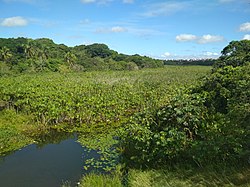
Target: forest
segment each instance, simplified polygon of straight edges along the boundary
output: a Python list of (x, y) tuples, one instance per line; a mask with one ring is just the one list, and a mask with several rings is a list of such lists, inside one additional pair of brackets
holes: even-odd
[(2, 61), (0, 71), (0, 75), (7, 74), (30, 72), (66, 72), (73, 71), (106, 70), (135, 70), (143, 68), (148, 68), (163, 67), (163, 61), (144, 56), (141, 56), (137, 54), (133, 55), (126, 55), (110, 49), (107, 45), (95, 43), (90, 45), (81, 45), (73, 47), (69, 47), (63, 44), (55, 44), (51, 39), (43, 38), (38, 39), (20, 38), (0, 38), (0, 61)]
[[(221, 55), (212, 66), (175, 66), (171, 65), (163, 66), (163, 61), (137, 55), (123, 55), (111, 50), (105, 44), (94, 44), (87, 46), (68, 47), (62, 44), (58, 45), (47, 39), (30, 40), (23, 38), (16, 39), (2, 39), (1, 44), (0, 113), (0, 156), (7, 156), (20, 149), (32, 143), (39, 145), (45, 142), (44, 137), (50, 136), (51, 132), (68, 133), (76, 133), (78, 142), (92, 151), (96, 150), (101, 157), (89, 159), (82, 164), (83, 169), (91, 172), (83, 175), (77, 186), (145, 186), (250, 186), (250, 180), (250, 77), (250, 40), (232, 41), (221, 50)], [(118, 71), (94, 71), (96, 70), (120, 70)], [(71, 186), (70, 182), (66, 183), (61, 186)]]

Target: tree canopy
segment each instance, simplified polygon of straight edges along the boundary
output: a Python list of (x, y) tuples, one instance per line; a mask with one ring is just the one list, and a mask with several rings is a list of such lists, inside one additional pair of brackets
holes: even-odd
[(243, 40), (239, 41), (233, 41), (231, 42), (222, 50), (221, 55), (214, 67), (217, 68), (224, 67), (230, 65), (234, 67), (244, 65), (245, 63), (250, 61), (250, 40)]
[[(163, 66), (163, 61), (144, 56), (136, 55), (128, 55), (122, 54), (110, 49), (107, 45), (96, 43), (89, 45), (81, 45), (73, 47), (69, 47), (63, 44), (55, 44), (52, 39), (44, 38), (34, 39), (19, 37), (21, 38), (0, 38), (0, 51), (1, 49), (0, 61), (4, 62), (8, 62), (6, 68), (1, 68), (5, 71), (0, 73), (0, 75), (21, 72), (55, 71), (76, 71), (82, 70), (86, 71), (91, 70), (135, 70), (137, 69), (151, 67), (151, 68)], [(6, 72), (8, 68), (10, 72)]]

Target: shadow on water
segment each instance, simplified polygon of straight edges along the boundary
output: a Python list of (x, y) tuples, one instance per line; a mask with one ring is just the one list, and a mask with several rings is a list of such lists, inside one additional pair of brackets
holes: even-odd
[(77, 183), (82, 175), (87, 173), (83, 168), (84, 163), (87, 159), (94, 158), (98, 158), (99, 156), (96, 151), (90, 151), (86, 148), (82, 147), (77, 141), (77, 134), (61, 133), (52, 132), (43, 136), (39, 138), (38, 144), (33, 144), (26, 147), (7, 156), (1, 158), (0, 165), (0, 186), (7, 187), (54, 187), (61, 186), (63, 182), (70, 181), (71, 186), (76, 186)]

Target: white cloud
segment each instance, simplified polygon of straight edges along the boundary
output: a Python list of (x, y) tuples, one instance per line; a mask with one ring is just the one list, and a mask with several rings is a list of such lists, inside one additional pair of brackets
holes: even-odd
[(118, 32), (123, 32), (127, 31), (127, 29), (123, 27), (117, 26), (111, 28), (111, 32), (120, 33)]
[(101, 33), (99, 34), (109, 33), (111, 31), (109, 29), (105, 28), (97, 28), (95, 31), (95, 33)]
[(136, 28), (130, 27), (129, 29), (128, 27), (128, 32), (131, 34), (144, 38), (144, 39), (152, 36), (160, 36), (165, 34), (166, 33), (156, 30), (152, 29), (140, 28)]
[(242, 32), (249, 32), (250, 30), (250, 22), (246, 22), (246, 23), (241, 24), (239, 30)]
[(181, 42), (193, 41), (197, 39), (197, 36), (190, 34), (181, 34), (176, 36), (176, 41)]
[(206, 35), (204, 35), (197, 40), (197, 43), (202, 44), (217, 42), (219, 42), (224, 41), (224, 37), (216, 35), (212, 35), (208, 34)]
[(209, 55), (205, 53), (198, 53), (200, 54), (195, 53), (194, 54), (184, 55), (180, 55), (176, 54), (169, 56), (163, 56), (165, 55), (157, 56), (152, 56), (152, 57), (160, 59), (168, 59), (179, 60), (183, 59), (188, 60), (192, 60), (207, 59), (216, 59), (221, 55)]
[(219, 56), (219, 54), (215, 52), (211, 52), (207, 51), (202, 54), (205, 56), (211, 57), (215, 56)]
[(90, 20), (88, 19), (83, 19), (85, 20), (81, 20), (80, 23), (81, 24), (83, 25), (91, 23), (90, 22)]
[(250, 34), (246, 34), (245, 36), (244, 34), (243, 40), (250, 40)]
[(203, 44), (216, 42), (220, 42), (224, 41), (224, 37), (216, 35), (209, 35), (211, 34), (204, 35), (200, 37), (192, 34), (181, 34), (176, 36), (176, 41), (179, 42), (191, 42), (191, 41), (195, 42), (199, 44)]
[(1, 23), (2, 26), (7, 27), (23, 26), (26, 26), (28, 24), (28, 20), (24, 19), (23, 17), (17, 16), (16, 17), (12, 17), (3, 19), (3, 21)]
[(85, 4), (92, 3), (96, 2), (96, 0), (81, 0), (81, 2)]
[(134, 3), (134, 0), (123, 0), (123, 3)]
[(173, 55), (169, 52), (165, 52), (165, 53), (161, 55), (161, 57), (166, 58), (171, 56)]
[(161, 3), (156, 3), (146, 7), (149, 9), (149, 10), (142, 14), (142, 16), (149, 17), (154, 17), (164, 15), (166, 15), (177, 12), (186, 8), (187, 4), (184, 2), (165, 2)]
[(96, 33), (118, 33), (125, 32), (128, 30), (126, 28), (119, 26), (115, 26), (111, 28), (98, 28), (96, 31)]
[(103, 5), (104, 3), (104, 5), (108, 3), (114, 1), (112, 0), (81, 0), (81, 2), (85, 4), (89, 4), (93, 3), (102, 4)]

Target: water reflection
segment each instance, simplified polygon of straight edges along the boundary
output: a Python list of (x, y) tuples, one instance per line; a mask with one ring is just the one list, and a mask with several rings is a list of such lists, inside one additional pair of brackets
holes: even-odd
[(82, 147), (79, 143), (76, 142), (77, 138), (75, 134), (63, 134), (62, 132), (60, 136), (50, 133), (39, 138), (39, 142), (37, 145), (33, 144), (26, 147), (7, 156), (2, 158), (2, 161), (0, 161), (0, 186), (9, 187), (27, 187), (32, 186), (38, 187), (42, 186), (51, 187), (61, 186), (63, 181), (70, 181), (74, 187), (83, 173), (84, 175), (83, 164), (87, 159), (92, 158), (97, 158), (98, 154), (94, 151), (87, 151), (87, 149)]

